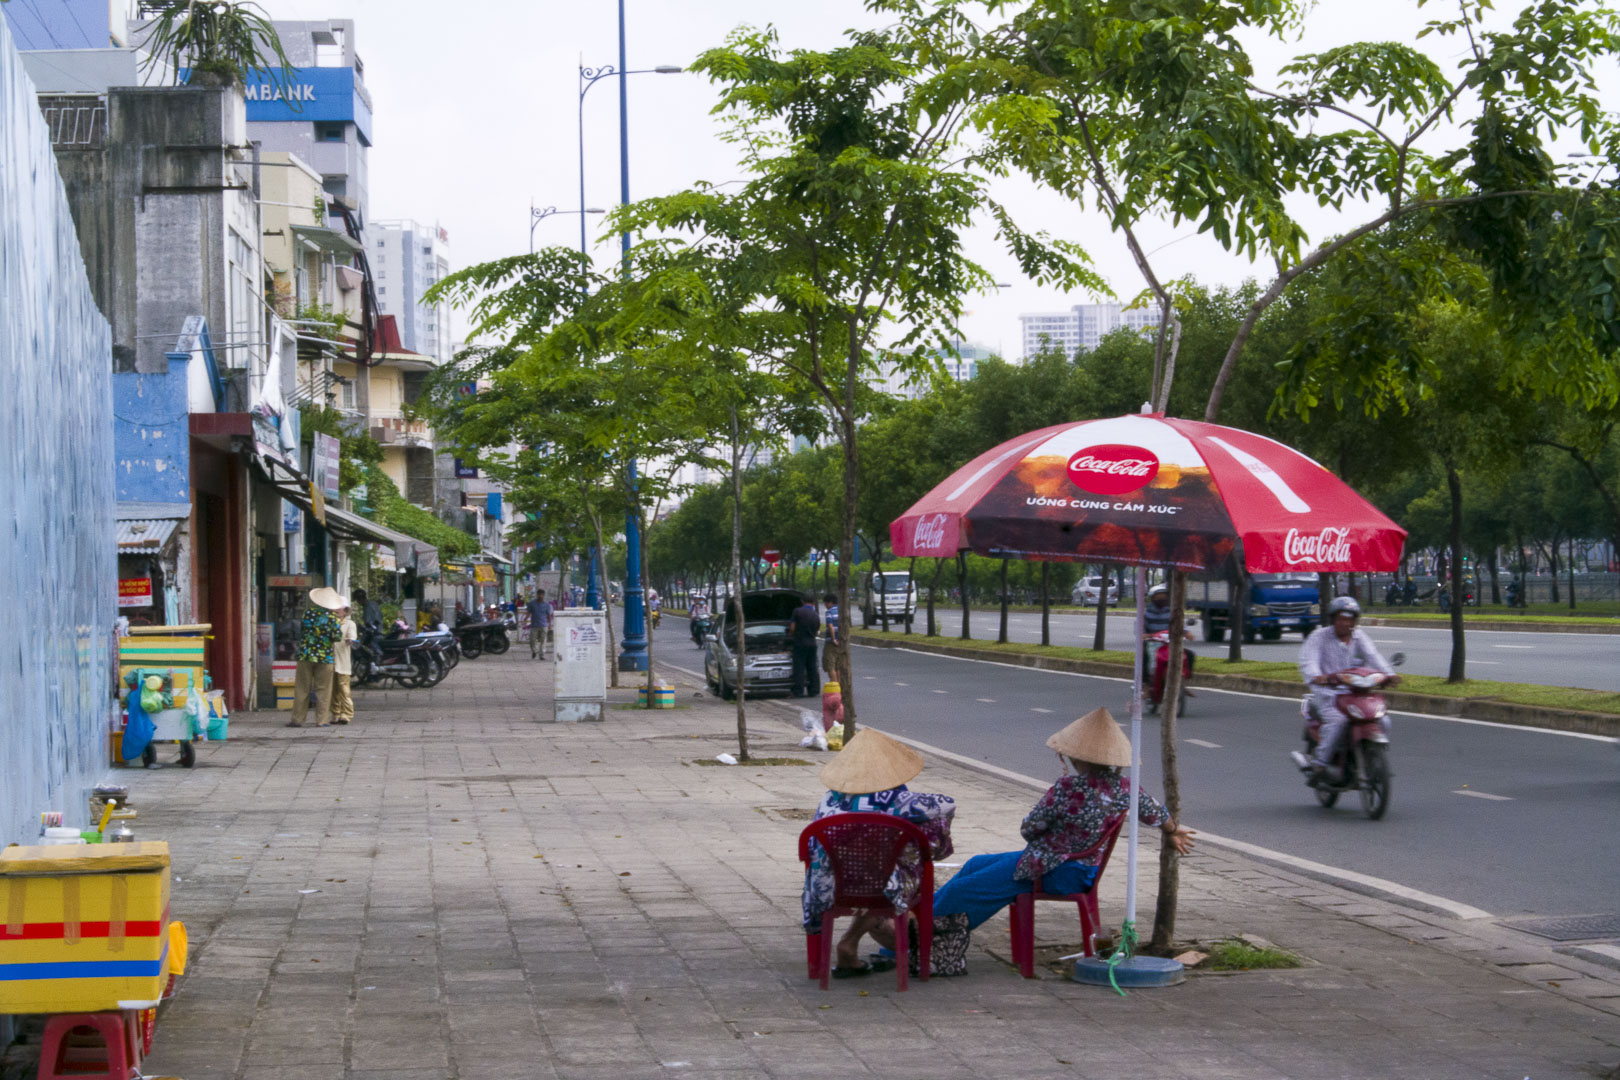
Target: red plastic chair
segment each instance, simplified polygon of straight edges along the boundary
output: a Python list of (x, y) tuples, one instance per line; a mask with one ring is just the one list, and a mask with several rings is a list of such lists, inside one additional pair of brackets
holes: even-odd
[(1084, 956), (1095, 957), (1094, 939), (1100, 926), (1100, 919), (1096, 897), (1102, 876), (1124, 821), (1122, 816), (1109, 826), (1102, 839), (1086, 852), (1068, 856), (1066, 861), (1089, 856), (1100, 851), (1097, 876), (1090, 890), (1084, 893), (1050, 894), (1042, 892), (1039, 874), (1033, 879), (1031, 892), (1017, 896), (1010, 908), (1010, 931), (1012, 956), (1023, 978), (1034, 978), (1034, 905), (1036, 901), (1071, 901), (1077, 904), (1081, 926)]
[(141, 1054), (141, 1020), (133, 1010), (125, 1013), (111, 1012), (53, 1015), (47, 1020), (41, 1042), (38, 1080), (127, 1080), (132, 1069), (138, 1068)]
[[(820, 981), (821, 990), (828, 989), (833, 964), (834, 918), (866, 909), (891, 910), (891, 902), (883, 890), (907, 846), (914, 846), (920, 854), (919, 887), (913, 912), (917, 915), (919, 975), (925, 981), (929, 978), (934, 883), (931, 843), (918, 825), (884, 813), (836, 813), (813, 822), (800, 833), (799, 858), (808, 867), (811, 857), (810, 842), (815, 839), (827, 853), (835, 881), (833, 906), (823, 913), (820, 933), (806, 935), (809, 977)], [(906, 913), (894, 917), (898, 987), (903, 992), (908, 988), (909, 942)]]

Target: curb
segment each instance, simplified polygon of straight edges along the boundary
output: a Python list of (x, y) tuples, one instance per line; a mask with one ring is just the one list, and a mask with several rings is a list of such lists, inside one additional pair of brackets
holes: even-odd
[[(1545, 622), (1520, 622), (1500, 620), (1465, 619), (1464, 628), (1482, 631), (1614, 635), (1620, 634), (1620, 620), (1616, 620), (1616, 625), (1608, 626), (1585, 623), (1572, 623), (1567, 625)], [(1397, 619), (1363, 615), (1360, 624), (1394, 628), (1407, 627), (1421, 629), (1451, 629), (1449, 618), (1417, 619)]]
[[(1454, 698), (1397, 691), (1384, 692), (1390, 707), (1397, 711), (1479, 720), (1508, 725), (1620, 738), (1620, 715), (1547, 708), (1483, 699)], [(1124, 665), (1101, 661), (1089, 661), (931, 643), (914, 635), (890, 640), (855, 634), (854, 643), (880, 648), (901, 648), (964, 659), (989, 661), (1046, 670), (1115, 678), (1130, 678), (1131, 670)], [(1191, 686), (1288, 699), (1300, 697), (1300, 689), (1296, 684), (1242, 675), (1216, 675), (1194, 672)]]

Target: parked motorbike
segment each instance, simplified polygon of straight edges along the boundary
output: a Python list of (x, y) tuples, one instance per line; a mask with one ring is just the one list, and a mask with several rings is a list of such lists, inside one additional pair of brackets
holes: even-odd
[[(1149, 699), (1149, 711), (1154, 714), (1158, 712), (1164, 695), (1169, 665), (1169, 631), (1161, 631), (1150, 636), (1148, 641), (1157, 647), (1152, 652), (1153, 666), (1152, 681)], [(1196, 657), (1194, 653), (1184, 645), (1182, 661), (1182, 685), (1177, 715), (1186, 716), (1188, 701), (1192, 694), (1186, 683), (1192, 676)]]
[(386, 678), (392, 678), (397, 685), (414, 688), (430, 685), (439, 678), (438, 663), (432, 655), (427, 642), (404, 634), (403, 624), (396, 624), (395, 636), (384, 636), (380, 623), (369, 624), (352, 649), (353, 679), (357, 685), (374, 685)]
[(496, 656), (510, 650), (511, 634), (516, 617), (509, 615), (484, 619), (465, 613), (458, 616), (453, 634), (459, 642), (461, 650), (471, 659), (486, 652)]
[[(1392, 775), (1388, 759), (1389, 742), (1386, 701), (1381, 691), (1392, 677), (1370, 668), (1358, 667), (1332, 674), (1329, 684), (1347, 687), (1349, 692), (1337, 696), (1336, 705), (1349, 718), (1333, 751), (1327, 775), (1314, 779), (1313, 786), (1322, 807), (1333, 807), (1341, 794), (1353, 790), (1360, 793), (1363, 810), (1370, 819), (1379, 820), (1387, 813)], [(1303, 698), (1301, 709), (1304, 725), (1305, 758), (1311, 758), (1316, 750), (1323, 721), (1310, 693)], [(1403, 652), (1392, 655), (1391, 663), (1398, 667), (1406, 661)]]
[(693, 616), (689, 621), (690, 633), (694, 643), (699, 649), (704, 647), (704, 636), (709, 633), (712, 626), (712, 619), (707, 615)]

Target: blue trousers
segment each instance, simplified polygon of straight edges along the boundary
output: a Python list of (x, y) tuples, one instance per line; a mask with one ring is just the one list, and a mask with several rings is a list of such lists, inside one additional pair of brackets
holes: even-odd
[[(1016, 880), (1013, 875), (1022, 851), (973, 856), (945, 886), (936, 889), (933, 902), (933, 914), (937, 917), (965, 912), (969, 919), (969, 930), (975, 928), (1006, 907), (1017, 897), (1032, 891), (1032, 882)], [(1093, 886), (1098, 874), (1097, 867), (1069, 862), (1042, 876), (1042, 890), (1047, 894), (1087, 893)]]

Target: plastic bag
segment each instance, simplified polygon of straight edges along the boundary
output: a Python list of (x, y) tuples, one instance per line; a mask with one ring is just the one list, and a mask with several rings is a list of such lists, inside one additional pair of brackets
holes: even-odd
[(205, 699), (202, 693), (194, 691), (187, 695), (185, 710), (188, 728), (193, 739), (206, 742), (208, 735), (209, 717)]
[(808, 710), (801, 710), (800, 715), (801, 727), (806, 733), (799, 744), (801, 748), (827, 750), (827, 739), (819, 718), (813, 713)]

